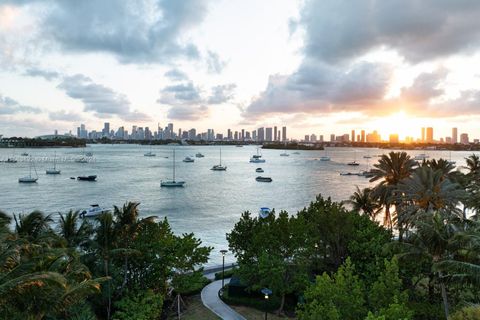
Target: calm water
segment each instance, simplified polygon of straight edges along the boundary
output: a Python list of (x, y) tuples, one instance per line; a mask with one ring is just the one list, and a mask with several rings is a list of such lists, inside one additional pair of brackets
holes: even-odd
[[(104, 207), (120, 206), (127, 201), (137, 201), (141, 203), (140, 212), (142, 216), (156, 215), (160, 217), (167, 216), (175, 233), (193, 232), (207, 245), (215, 247), (209, 263), (216, 264), (221, 262), (219, 250), (227, 247), (225, 234), (230, 231), (242, 212), (248, 210), (256, 214), (260, 207), (269, 207), (294, 213), (305, 206), (319, 194), (330, 196), (335, 200), (346, 200), (358, 186), (362, 188), (369, 185), (368, 179), (356, 176), (340, 176), (339, 172), (360, 171), (377, 161), (377, 155), (387, 151), (376, 149), (330, 148), (326, 151), (332, 160), (328, 162), (318, 161), (324, 151), (302, 151), (297, 155), (290, 153), (290, 157), (281, 157), (282, 150), (261, 150), (266, 163), (255, 164), (248, 161), (251, 155), (256, 153), (256, 146), (246, 146), (242, 148), (231, 146), (222, 146), (222, 164), (229, 166), (226, 172), (210, 171), (211, 166), (219, 162), (219, 146), (176, 146), (177, 180), (186, 180), (185, 188), (160, 188), (160, 180), (172, 177), (172, 146), (153, 146), (152, 150), (157, 157), (143, 157), (150, 148), (137, 145), (91, 145), (84, 149), (0, 149), (0, 161), (15, 155), (18, 163), (0, 163), (0, 209), (8, 213), (26, 213), (36, 209), (49, 213), (65, 212), (71, 209), (83, 209), (96, 203)], [(37, 184), (19, 184), (17, 179), (29, 173), (29, 157), (21, 157), (22, 152), (28, 152), (34, 160), (39, 179)], [(52, 166), (54, 151), (58, 157), (57, 167), (62, 170), (61, 175), (45, 175), (45, 169)], [(92, 152), (94, 161), (85, 164), (75, 163), (73, 159), (80, 156), (84, 152)], [(84, 182), (69, 179), (77, 175), (98, 175), (97, 182)], [(451, 157), (460, 165), (464, 165), (464, 158), (472, 152), (452, 152)], [(450, 158), (449, 151), (426, 151), (430, 158)], [(198, 152), (204, 153), (205, 158), (195, 158), (195, 163), (185, 163), (181, 160), (187, 156), (193, 156)], [(254, 181), (257, 175), (273, 177), (273, 183), (263, 183)], [(355, 159), (362, 165), (353, 168), (345, 164)], [(265, 173), (255, 173), (257, 166), (264, 169)], [(411, 151), (412, 156), (425, 151)], [(373, 156), (367, 162), (363, 155)], [(234, 258), (229, 256), (227, 262)]]

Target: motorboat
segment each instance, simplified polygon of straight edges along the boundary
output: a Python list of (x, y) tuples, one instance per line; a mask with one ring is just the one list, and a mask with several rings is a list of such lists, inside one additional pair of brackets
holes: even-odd
[(359, 176), (362, 174), (360, 173), (348, 172), (344, 172), (339, 174), (342, 176)]
[(261, 168), (257, 168), (255, 171), (258, 173), (262, 173), (265, 171)]
[(74, 160), (76, 161), (74, 162), (79, 163), (88, 163), (88, 159), (84, 157), (81, 157)]
[(290, 155), (288, 153), (284, 152), (285, 153), (281, 153), (280, 156), (288, 157)]
[(236, 147), (243, 147), (243, 145), (236, 145)]
[(61, 172), (60, 170), (56, 168), (56, 154), (55, 152), (54, 159), (54, 164), (53, 168), (47, 168), (46, 170), (46, 174), (60, 174)]
[(272, 210), (270, 208), (266, 207), (261, 207), (259, 211), (259, 218), (262, 218), (263, 219), (268, 217), (272, 212)]
[(414, 160), (420, 161), (425, 160), (429, 158), (429, 156), (423, 153), (422, 154), (418, 154), (414, 156)]
[(21, 153), (21, 156), (28, 156), (29, 154), (25, 152)]
[(330, 161), (331, 160), (330, 157), (326, 156), (321, 156), (320, 159), (320, 161)]
[(150, 151), (146, 153), (145, 152), (144, 156), (149, 157), (155, 157), (156, 155), (156, 154)]
[[(31, 155), (30, 157), (29, 170), (29, 175), (18, 179), (19, 183), (36, 183), (38, 179), (38, 175), (34, 166)], [(32, 166), (34, 169), (35, 173), (35, 177), (32, 176)]]
[(194, 159), (190, 157), (185, 157), (183, 160), (183, 162), (189, 163), (193, 163), (194, 161)]
[(215, 165), (211, 168), (211, 170), (216, 171), (226, 171), (227, 169), (227, 167), (222, 165), (222, 161), (221, 148), (220, 149), (219, 164)]
[(97, 204), (92, 204), (91, 207), (85, 210), (81, 211), (80, 216), (80, 217), (85, 218), (89, 218), (96, 217), (100, 215), (109, 211), (110, 210), (102, 208)]
[(175, 178), (175, 149), (173, 149), (173, 176), (172, 180), (162, 181), (161, 179), (160, 186), (163, 187), (182, 187), (185, 185), (185, 181), (176, 181)]
[(301, 153), (299, 152), (294, 152), (291, 154), (298, 155)]
[(85, 155), (87, 157), (93, 157), (93, 153), (91, 152), (86, 152)]
[(255, 178), (257, 180), (255, 181), (262, 182), (272, 182), (273, 180), (273, 179), (269, 177), (265, 177), (259, 176)]
[(365, 159), (369, 159), (372, 158), (370, 155), (366, 155), (362, 157)]
[(201, 153), (197, 153), (196, 152), (195, 157), (199, 158), (203, 158), (205, 156)]
[(97, 176), (95, 175), (91, 175), (87, 176), (79, 176), (78, 175), (77, 180), (82, 181), (96, 181)]
[(17, 160), (13, 158), (7, 158), (7, 160), (1, 162), (8, 163), (17, 163)]
[(353, 161), (348, 163), (347, 164), (347, 165), (352, 166), (359, 166), (359, 163), (355, 161)]

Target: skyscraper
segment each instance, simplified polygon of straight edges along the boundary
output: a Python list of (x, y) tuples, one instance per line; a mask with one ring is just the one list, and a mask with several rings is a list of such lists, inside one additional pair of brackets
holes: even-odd
[(351, 141), (354, 142), (355, 142), (355, 130), (352, 130), (351, 133)]
[(421, 142), (425, 142), (425, 129), (423, 126), (421, 129)]
[(102, 135), (106, 137), (109, 136), (110, 130), (110, 126), (109, 122), (105, 122), (104, 125), (104, 129), (102, 131)]
[(365, 143), (363, 142), (367, 141), (365, 139), (365, 130), (361, 130), (361, 142)]
[(431, 127), (427, 127), (426, 130), (426, 142), (428, 143), (432, 143), (434, 141), (433, 136), (433, 128)]
[(469, 137), (467, 133), (462, 133), (460, 136), (460, 143), (463, 144), (469, 144)]
[(331, 134), (330, 137), (330, 142), (335, 142), (335, 134)]
[(227, 132), (227, 136), (228, 140), (232, 140), (232, 133), (231, 129), (228, 129)]
[(282, 141), (287, 141), (287, 130), (286, 126), (283, 126), (282, 129)]
[(259, 128), (258, 127), (257, 133), (257, 137), (258, 137), (257, 141), (262, 142), (265, 140), (265, 132), (263, 127)]
[(267, 127), (266, 129), (265, 138), (266, 141), (272, 141), (273, 139), (272, 129), (271, 127)]
[(452, 132), (451, 143), (454, 144), (458, 143), (458, 129), (456, 128), (452, 128)]
[(274, 126), (274, 141), (277, 141), (277, 126)]

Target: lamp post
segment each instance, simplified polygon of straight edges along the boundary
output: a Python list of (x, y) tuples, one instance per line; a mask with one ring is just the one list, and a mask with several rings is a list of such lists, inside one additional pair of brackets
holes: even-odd
[(225, 254), (229, 251), (227, 250), (224, 249), (220, 250), (220, 251), (222, 255), (222, 291), (224, 287), (224, 274), (225, 258)]
[(269, 298), (269, 295), (273, 294), (271, 290), (267, 288), (264, 288), (260, 291), (264, 294), (264, 298), (265, 314), (265, 320), (267, 320), (267, 302)]

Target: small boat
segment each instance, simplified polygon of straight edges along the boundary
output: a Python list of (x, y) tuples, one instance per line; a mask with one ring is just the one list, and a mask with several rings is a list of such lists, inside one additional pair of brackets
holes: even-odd
[(266, 207), (262, 207), (261, 209), (260, 207), (259, 214), (259, 218), (262, 218), (263, 219), (268, 217), (272, 212), (270, 208)]
[(263, 157), (259, 154), (259, 150), (257, 147), (257, 154), (252, 156), (249, 161), (251, 163), (264, 163), (267, 161), (264, 159), (260, 159)]
[(288, 157), (290, 155), (288, 153), (284, 152), (285, 153), (281, 153), (280, 156)]
[(361, 174), (361, 173), (345, 172), (344, 173), (340, 173), (341, 176), (360, 176)]
[(227, 167), (226, 166), (222, 166), (222, 161), (221, 163), (222, 158), (221, 153), (221, 149), (220, 147), (220, 152), (219, 163), (218, 165), (214, 165), (211, 169), (211, 170), (216, 171), (226, 171), (227, 169)]
[(258, 173), (262, 173), (265, 171), (261, 168), (257, 168), (255, 171)]
[(77, 180), (82, 181), (96, 181), (97, 176), (95, 175), (91, 175), (87, 176), (79, 176), (78, 175)]
[(322, 156), (321, 158), (320, 156), (320, 161), (330, 161), (331, 160), (330, 157), (326, 156)]
[(273, 181), (272, 178), (268, 177), (265, 177), (259, 176), (255, 178), (257, 180), (255, 181), (262, 182), (271, 182)]
[(91, 152), (86, 152), (85, 155), (87, 157), (92, 157), (93, 155), (93, 153)]
[(81, 158), (75, 159), (76, 164), (77, 163), (88, 163), (88, 159), (84, 157), (79, 157)]
[(294, 152), (291, 154), (299, 155), (301, 153), (299, 152)]
[[(29, 171), (29, 175), (18, 179), (19, 183), (36, 183), (38, 179), (38, 175), (34, 166), (31, 155), (30, 158)], [(34, 169), (36, 177), (32, 177), (32, 166)]]
[(236, 145), (236, 147), (243, 147), (243, 145)]
[(372, 158), (370, 155), (366, 155), (362, 157), (365, 159), (369, 159)]
[(84, 210), (80, 213), (80, 217), (85, 218), (89, 218), (98, 216), (109, 211), (110, 210), (102, 208), (97, 204), (92, 204), (91, 207), (85, 210)]
[(149, 157), (155, 157), (156, 155), (156, 154), (151, 152), (150, 150), (149, 152), (145, 153), (144, 156)]
[(161, 179), (160, 186), (163, 187), (183, 187), (185, 183), (185, 181), (176, 181), (175, 178), (175, 149), (173, 149), (173, 178), (172, 180), (162, 181)]
[(56, 153), (55, 151), (54, 160), (54, 164), (53, 168), (50, 168), (46, 169), (46, 174), (60, 174), (61, 172), (60, 170), (56, 169)]
[(359, 166), (359, 163), (355, 161), (353, 161), (348, 163), (347, 164), (347, 165), (352, 166)]
[(13, 158), (7, 158), (7, 160), (1, 162), (8, 163), (18, 163), (16, 162), (18, 161)]
[(414, 156), (414, 160), (420, 161), (423, 160), (427, 160), (425, 159), (429, 158), (429, 156), (423, 153), (422, 154), (418, 154)]
[(29, 154), (25, 152), (20, 154), (22, 155), (20, 156), (28, 156)]
[(199, 158), (203, 158), (205, 156), (201, 153), (196, 153), (195, 157)]
[(183, 160), (183, 162), (189, 163), (193, 163), (194, 161), (194, 159), (190, 157), (185, 157)]

